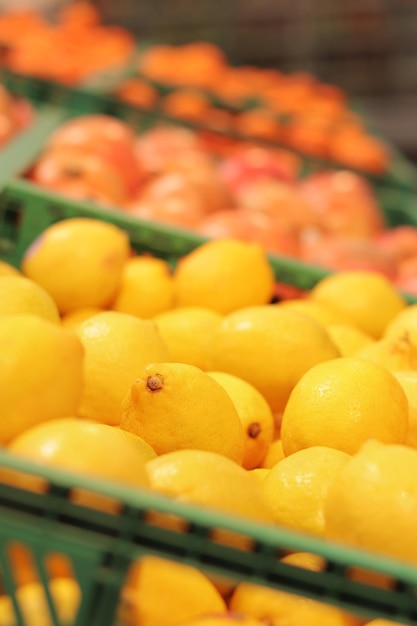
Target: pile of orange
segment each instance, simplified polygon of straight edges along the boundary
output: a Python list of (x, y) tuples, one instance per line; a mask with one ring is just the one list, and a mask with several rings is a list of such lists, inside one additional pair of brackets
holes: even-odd
[[(180, 46), (159, 45), (148, 49), (141, 55), (138, 65), (138, 75), (124, 82), (117, 91), (117, 95), (124, 100), (145, 108), (157, 107), (167, 115), (210, 127), (215, 130), (227, 131), (288, 146), (305, 155), (326, 159), (363, 171), (381, 174), (389, 168), (390, 158), (388, 149), (384, 142), (369, 132), (363, 119), (351, 110), (346, 94), (336, 86), (325, 84), (307, 72), (285, 74), (280, 71), (249, 66), (235, 67), (229, 64), (221, 50), (215, 45), (200, 41)], [(170, 87), (170, 92), (164, 96), (158, 91), (157, 84)]]
[(78, 0), (63, 7), (55, 23), (50, 22), (35, 10), (23, 9), (3, 13), (0, 17), (0, 26), (1, 64), (17, 72), (47, 79), (57, 80), (69, 84), (76, 84), (88, 79), (99, 72), (122, 66), (126, 63), (135, 45), (134, 38), (127, 30), (120, 27), (102, 24), (99, 11), (91, 3)]

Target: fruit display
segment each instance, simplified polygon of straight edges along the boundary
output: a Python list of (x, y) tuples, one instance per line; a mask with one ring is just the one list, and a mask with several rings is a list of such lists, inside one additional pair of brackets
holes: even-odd
[(383, 174), (390, 167), (392, 155), (387, 144), (368, 130), (366, 121), (351, 106), (345, 93), (334, 85), (325, 84), (308, 72), (285, 73), (277, 69), (231, 65), (220, 48), (211, 43), (199, 41), (177, 46), (164, 44), (147, 47), (139, 56), (130, 77), (122, 81), (115, 92), (121, 99), (144, 108), (157, 108), (166, 115), (229, 132), (283, 144), (303, 154), (327, 160), (370, 173)]
[(13, 96), (4, 86), (0, 84), (0, 148), (5, 147), (12, 139), (31, 125), (35, 117), (35, 112), (33, 107), (29, 101), (23, 98)]
[[(0, 311), (2, 410), (1, 443), (10, 454), (49, 469), (65, 470), (75, 477), (96, 477), (112, 485), (162, 495), (168, 502), (192, 505), (203, 511), (216, 511), (269, 528), (289, 529), (306, 538), (323, 538), (416, 565), (417, 455), (416, 445), (417, 313), (385, 275), (371, 270), (346, 270), (326, 276), (304, 297), (277, 302), (273, 298), (275, 278), (265, 251), (259, 243), (230, 238), (211, 239), (180, 259), (174, 267), (148, 253), (136, 254), (125, 232), (110, 222), (80, 217), (61, 220), (47, 228), (27, 249), (20, 267), (0, 266)], [(246, 581), (234, 581), (183, 563), (171, 562), (150, 554), (132, 561), (122, 585), (117, 612), (122, 626), (249, 624), (354, 626), (375, 625), (368, 616), (324, 603)], [(16, 543), (8, 555), (16, 583), (16, 598), (27, 626), (49, 623), (49, 605), (29, 547)], [(57, 552), (47, 564), (50, 595), (60, 621), (72, 624), (83, 594), (69, 557)], [(117, 515), (119, 503), (106, 494), (74, 487), (69, 498), (80, 507)], [(45, 479), (4, 468), (0, 468), (0, 483), (34, 493), (45, 493)], [(279, 559), (301, 570), (324, 572), (325, 562), (320, 555), (289, 549)], [(381, 592), (389, 583), (389, 576), (353, 568), (349, 577)], [(149, 524), (182, 533), (181, 519), (155, 511), (149, 511)], [(14, 606), (6, 588), (0, 588), (0, 624), (15, 625)], [(223, 529), (212, 530), (218, 543), (246, 550), (245, 536)]]
[(384, 210), (374, 188), (364, 176), (347, 170), (322, 169), (305, 173), (302, 169), (301, 160), (289, 151), (240, 141), (220, 148), (195, 131), (178, 126), (159, 124), (143, 132), (136, 132), (125, 122), (103, 113), (73, 117), (60, 125), (46, 140), (40, 154), (26, 174), (26, 178), (37, 185), (76, 200), (94, 201), (102, 210), (112, 209), (142, 221), (167, 225), (208, 239), (226, 237), (260, 243), (267, 252), (331, 270), (356, 269), (376, 270), (390, 278), (404, 292), (416, 294), (417, 222), (410, 211), (410, 224), (390, 224), (392, 216)]

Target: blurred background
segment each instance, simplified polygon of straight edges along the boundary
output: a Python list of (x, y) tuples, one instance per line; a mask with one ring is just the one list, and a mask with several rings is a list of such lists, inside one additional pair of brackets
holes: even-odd
[(306, 71), (313, 73), (322, 81), (338, 85), (363, 104), (367, 109), (376, 126), (412, 160), (417, 163), (417, 0), (225, 0), (218, 2), (211, 0), (153, 0), (149, 2), (126, 0), (95, 0), (106, 21), (123, 25), (133, 30), (139, 38), (160, 40), (172, 43), (184, 43), (200, 39), (214, 42), (222, 47), (232, 63), (254, 64), (277, 68), (285, 72)]

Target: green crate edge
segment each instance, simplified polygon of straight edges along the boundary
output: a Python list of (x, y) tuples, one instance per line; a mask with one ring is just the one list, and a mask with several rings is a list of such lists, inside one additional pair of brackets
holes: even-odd
[[(409, 564), (285, 529), (249, 521), (211, 510), (181, 503), (155, 493), (116, 485), (39, 465), (0, 450), (0, 467), (17, 470), (45, 478), (50, 485), (48, 493), (34, 493), (0, 484), (0, 556), (4, 568), (6, 558), (1, 552), (13, 538), (34, 548), (36, 556), (40, 559), (52, 551), (60, 551), (73, 559), (75, 568), (85, 582), (84, 599), (75, 626), (111, 626), (126, 568), (135, 559), (146, 553), (195, 566), (209, 573), (225, 576), (237, 581), (245, 580), (301, 595), (355, 612), (364, 617), (385, 617), (407, 624), (414, 624), (417, 616), (417, 568)], [(80, 488), (114, 498), (122, 504), (121, 512), (115, 515), (75, 505), (69, 500), (70, 490)], [(326, 560), (327, 568), (321, 572), (296, 568), (279, 561), (279, 556), (289, 550), (317, 554)], [(350, 580), (348, 572), (353, 566), (390, 576), (396, 582), (392, 590), (384, 590)], [(225, 530), (252, 539), (252, 548), (246, 550), (217, 543), (210, 534), (213, 528)], [(155, 526), (144, 515), (150, 511), (174, 515), (187, 523), (184, 533)], [(13, 595), (14, 587), (10, 572), (6, 577), (8, 590)], [(39, 563), (41, 570), (46, 586), (46, 574)]]

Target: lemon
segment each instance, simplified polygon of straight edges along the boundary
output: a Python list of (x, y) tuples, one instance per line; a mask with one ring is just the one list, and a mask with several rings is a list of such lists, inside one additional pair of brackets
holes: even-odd
[(339, 324), (348, 322), (348, 317), (339, 311), (335, 310), (329, 305), (325, 303), (318, 302), (307, 297), (306, 298), (290, 299), (279, 302), (276, 306), (287, 308), (305, 314), (324, 326), (328, 327), (330, 325)]
[(360, 348), (354, 355), (354, 357), (367, 359), (380, 364), (391, 370), (396, 371), (410, 370), (417, 369), (417, 345), (412, 344), (407, 336), (395, 338), (382, 338)]
[(170, 359), (167, 349), (152, 320), (143, 320), (131, 315), (112, 311), (104, 311), (87, 319), (74, 329), (84, 347), (85, 359), (84, 388), (78, 412), (79, 416), (114, 425), (119, 425), (121, 414), (121, 402), (136, 378), (146, 364), (155, 361), (165, 361)]
[(287, 456), (299, 450), (313, 446), (321, 446), (332, 447), (351, 454), (355, 453), (368, 438), (374, 438), (387, 443), (404, 443), (408, 426), (408, 403), (406, 395), (398, 381), (387, 368), (368, 360), (351, 357), (344, 357), (322, 363), (313, 367), (303, 376), (295, 387), (284, 410), (281, 428), (281, 436), (285, 455)]
[(116, 294), (121, 278), (124, 265), (128, 259), (130, 252), (129, 240), (126, 233), (121, 229), (109, 223), (93, 219), (79, 217), (60, 221), (47, 228), (25, 253), (21, 267), (23, 274), (35, 281), (45, 289), (54, 299), (61, 314), (67, 313), (77, 309), (89, 307), (107, 308), (112, 302)]
[(229, 313), (243, 307), (264, 304), (270, 301), (273, 294), (275, 280), (273, 272), (265, 252), (259, 244), (232, 239), (215, 239), (201, 245), (179, 261), (174, 272), (175, 306), (200, 306), (209, 308), (224, 314)]
[(4, 444), (23, 431), (38, 423), (76, 413), (82, 392), (83, 382), (83, 348), (78, 336), (56, 324), (34, 315), (21, 315), (0, 316), (0, 344), (2, 348), (0, 359), (0, 389), (1, 401), (0, 442)]
[(17, 268), (10, 264), (6, 262), (0, 260), (0, 277), (9, 276), (9, 275), (20, 276), (21, 274), (19, 270)]
[(145, 255), (131, 258), (127, 261), (123, 269), (117, 293), (111, 308), (116, 311), (127, 313), (143, 318), (151, 318), (161, 312), (171, 309), (174, 303), (174, 289), (170, 266), (164, 260)]
[(386, 338), (397, 339), (405, 337), (414, 345), (417, 346), (417, 304), (412, 304), (401, 310), (390, 322), (385, 328), (384, 337)]
[(158, 330), (166, 345), (173, 361), (185, 363), (198, 367), (204, 370), (208, 370), (208, 353), (212, 335), (222, 319), (222, 314), (208, 308), (193, 306), (195, 307), (180, 307), (161, 313), (153, 318)]
[(220, 595), (206, 575), (194, 567), (182, 563), (178, 563), (152, 556), (144, 556), (139, 560), (135, 561), (129, 569), (126, 583), (122, 589), (118, 613), (120, 624), (139, 624), (143, 626), (174, 626), (201, 614), (212, 612), (216, 613), (226, 611), (226, 606)]
[(349, 455), (339, 450), (320, 446), (315, 446), (299, 451), (280, 461), (271, 469), (263, 482), (263, 493), (276, 523), (301, 531), (320, 535), (324, 535), (324, 504), (328, 488), (340, 468), (348, 459)]
[(260, 392), (248, 382), (230, 374), (222, 372), (216, 372), (208, 371), (209, 376), (219, 383), (224, 389), (232, 400), (242, 424), (245, 440), (243, 463), (243, 467), (249, 470), (257, 467), (266, 455), (273, 438), (274, 428), (274, 420), (272, 412), (268, 404)]
[(229, 458), (214, 452), (186, 449), (160, 455), (146, 464), (151, 487), (160, 493), (183, 502), (217, 510), (261, 522), (272, 522), (272, 516), (264, 502), (260, 483), (251, 474)]
[(329, 538), (396, 558), (417, 563), (416, 527), (415, 522), (417, 515), (417, 451), (407, 446), (387, 444), (371, 439), (363, 444), (357, 453), (344, 464), (328, 491), (325, 506), (326, 534)]
[(310, 297), (313, 301), (327, 305), (349, 319), (351, 323), (364, 332), (377, 339), (382, 336), (387, 326), (406, 306), (406, 302), (389, 279), (377, 272), (359, 270), (361, 271), (344, 271), (335, 273), (325, 277), (311, 290)]
[(22, 276), (7, 275), (9, 276), (3, 276), (0, 282), (0, 315), (27, 314), (33, 314), (54, 323), (60, 323), (60, 318), (57, 306), (49, 293), (35, 282)]
[(417, 371), (394, 371), (393, 374), (400, 384), (406, 394), (408, 402), (409, 414), (407, 435), (404, 443), (407, 445), (417, 449)]
[(61, 324), (67, 328), (73, 329), (89, 318), (105, 310), (97, 307), (90, 307), (86, 308), (78, 309), (62, 316), (61, 319)]
[(265, 397), (274, 413), (282, 411), (293, 388), (303, 374), (311, 367), (317, 363), (338, 357), (339, 353), (329, 336), (325, 328), (313, 320), (298, 312), (272, 305), (265, 305), (256, 307), (248, 307), (224, 316), (217, 330), (213, 333), (210, 349), (210, 370), (221, 371), (232, 374), (249, 382)]
[(261, 468), (265, 468), (270, 469), (276, 465), (280, 461), (285, 457), (284, 453), (281, 439), (276, 439), (271, 443), (269, 447), (266, 455), (262, 461), (260, 465)]
[(372, 344), (375, 340), (368, 334), (360, 330), (354, 326), (342, 324), (331, 324), (325, 327), (330, 337), (339, 350), (341, 356), (346, 357), (352, 356), (360, 349)]
[(242, 463), (244, 451), (244, 432), (236, 409), (231, 399), (222, 386), (200, 369), (187, 364), (177, 363), (151, 363), (137, 373), (137, 377), (123, 401), (120, 427), (139, 436), (149, 443), (158, 455), (181, 449), (209, 450), (229, 457), (238, 463)]

